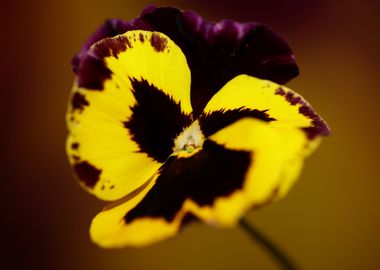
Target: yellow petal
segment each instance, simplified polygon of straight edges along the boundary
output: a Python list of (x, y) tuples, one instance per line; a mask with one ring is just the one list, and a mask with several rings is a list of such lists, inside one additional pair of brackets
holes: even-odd
[(67, 142), (67, 150), (70, 162), (73, 166), (82, 185), (91, 193), (104, 200), (113, 200), (121, 198), (138, 188), (151, 178), (172, 151), (175, 137), (190, 120), (191, 107), (190, 102), (190, 73), (185, 57), (179, 48), (164, 34), (146, 31), (130, 31), (113, 38), (108, 38), (94, 44), (79, 67), (78, 78), (74, 85), (67, 116), (69, 135)]
[(269, 81), (260, 79), (246, 75), (239, 75), (227, 83), (220, 91), (215, 94), (206, 106), (203, 113), (206, 116), (218, 111), (239, 110), (246, 109), (255, 110), (261, 114), (258, 118), (265, 118), (270, 121), (270, 125), (274, 126), (287, 128), (294, 127), (303, 129), (307, 133), (309, 138), (314, 138), (319, 135), (328, 135), (329, 129), (325, 122), (316, 114), (308, 102), (301, 96), (288, 88)]

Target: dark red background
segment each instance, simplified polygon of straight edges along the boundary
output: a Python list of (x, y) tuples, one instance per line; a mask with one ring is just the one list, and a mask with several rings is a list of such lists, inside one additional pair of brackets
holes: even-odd
[[(69, 64), (72, 57), (92, 31), (108, 17), (131, 18), (137, 16), (148, 1), (71, 0), (57, 1), (40, 0), (36, 1), (3, 1), (0, 8), (1, 52), (0, 72), (1, 76), (2, 155), (1, 186), (1, 232), (0, 269), (250, 269), (276, 269), (274, 263), (237, 228), (230, 230), (217, 230), (201, 224), (192, 226), (174, 239), (142, 249), (102, 250), (89, 242), (88, 229), (91, 219), (104, 205), (83, 191), (74, 180), (65, 156), (65, 112), (73, 78)], [(300, 180), (286, 199), (248, 215), (249, 220), (255, 223), (280, 243), (307, 270), (365, 269), (380, 269), (380, 231), (379, 122), (379, 62), (380, 58), (379, 7), (376, 0), (347, 1), (341, 0), (327, 1), (222, 1), (156, 1), (157, 5), (168, 5), (194, 10), (211, 19), (231, 18), (242, 21), (254, 20), (266, 23), (285, 37), (293, 49), (301, 69), (301, 75), (288, 85), (306, 97), (331, 126), (333, 135), (325, 140), (316, 153), (308, 159)]]

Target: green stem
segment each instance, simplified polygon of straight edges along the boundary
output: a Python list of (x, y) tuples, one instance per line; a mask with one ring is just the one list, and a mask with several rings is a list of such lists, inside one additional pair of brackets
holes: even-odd
[(272, 242), (263, 235), (258, 229), (251, 225), (248, 221), (243, 218), (240, 221), (240, 225), (243, 229), (251, 238), (257, 242), (266, 249), (266, 250), (272, 257), (280, 265), (282, 269), (287, 270), (296, 270), (297, 268), (291, 260)]

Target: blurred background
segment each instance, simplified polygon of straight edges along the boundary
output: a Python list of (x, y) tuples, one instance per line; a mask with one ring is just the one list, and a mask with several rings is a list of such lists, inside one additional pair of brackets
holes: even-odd
[(0, 10), (1, 50), (1, 133), (2, 137), (1, 204), (1, 221), (0, 269), (166, 269), (277, 269), (273, 261), (238, 228), (218, 230), (199, 224), (192, 225), (176, 238), (141, 249), (102, 250), (90, 242), (88, 235), (89, 224), (92, 218), (104, 205), (81, 189), (72, 176), (65, 154), (65, 139), (67, 132), (64, 119), (69, 95), (74, 77), (70, 65), (71, 58), (80, 48), (84, 40), (107, 18), (129, 19), (138, 16), (143, 7), (150, 3), (193, 10), (212, 20), (227, 18), (243, 21), (249, 20), (263, 22), (284, 36), (293, 50), (301, 70), (300, 76), (290, 82), (289, 86), (306, 97), (331, 126), (333, 133), (307, 161), (300, 180), (286, 199), (257, 211), (249, 213), (247, 218), (276, 241), (306, 270), (380, 269), (380, 241), (379, 112), (380, 60), (379, 1), (319, 0), (215, 1), (154, 1), (108, 0), (24, 1), (2, 1)]

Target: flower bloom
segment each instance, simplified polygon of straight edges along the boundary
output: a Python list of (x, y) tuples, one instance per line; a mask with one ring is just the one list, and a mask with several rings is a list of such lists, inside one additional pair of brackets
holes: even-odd
[(256, 23), (239, 23), (227, 20), (216, 23), (207, 21), (192, 12), (185, 12), (172, 8), (160, 8), (148, 7), (139, 18), (129, 21), (109, 20), (92, 35), (72, 62), (76, 76), (67, 115), (69, 133), (67, 144), (69, 160), (82, 186), (98, 198), (113, 202), (94, 218), (90, 230), (92, 240), (103, 247), (142, 246), (173, 236), (191, 220), (197, 219), (216, 226), (233, 226), (249, 209), (259, 207), (284, 196), (299, 175), (305, 157), (315, 149), (321, 137), (330, 133), (327, 125), (301, 96), (281, 85), (297, 75), (298, 71), (292, 52), (282, 38), (263, 25)]

